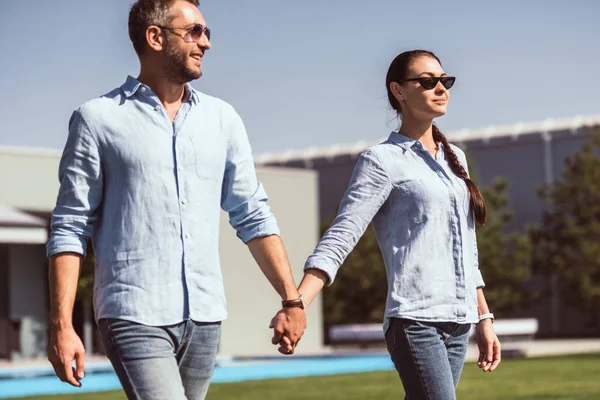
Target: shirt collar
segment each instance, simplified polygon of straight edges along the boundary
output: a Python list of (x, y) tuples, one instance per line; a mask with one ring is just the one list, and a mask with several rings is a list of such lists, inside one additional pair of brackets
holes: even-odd
[(143, 84), (131, 76), (127, 76), (125, 83), (121, 86), (121, 88), (126, 97), (128, 98), (134, 95), (140, 87)]
[[(133, 96), (142, 86), (150, 91), (150, 88), (143, 84), (135, 78), (131, 76), (127, 76), (125, 83), (121, 87), (122, 90), (126, 97), (129, 98)], [(193, 104), (197, 104), (199, 101), (199, 97), (197, 91), (188, 83), (186, 86), (186, 94), (184, 100), (185, 101), (191, 100)]]
[(419, 146), (420, 142), (417, 141), (395, 131), (392, 131), (389, 136), (388, 140), (397, 145), (405, 150), (405, 151), (414, 146)]
[(198, 104), (199, 100), (199, 96), (197, 91), (188, 83), (187, 85), (186, 83), (187, 92), (185, 100), (186, 101), (191, 98), (192, 103), (194, 104)]
[[(417, 140), (412, 139), (396, 131), (392, 131), (388, 139), (389, 141), (394, 143), (406, 151), (410, 148), (416, 147), (417, 148), (424, 149), (421, 143)], [(443, 159), (444, 155), (443, 147), (442, 143), (438, 143), (438, 158)], [(439, 158), (440, 154), (443, 158)]]

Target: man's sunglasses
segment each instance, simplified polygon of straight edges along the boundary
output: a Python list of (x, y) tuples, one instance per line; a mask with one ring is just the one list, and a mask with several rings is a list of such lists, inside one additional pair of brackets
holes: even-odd
[[(170, 27), (162, 26), (157, 26), (160, 28), (170, 32), (182, 38), (185, 42), (190, 43), (194, 43), (198, 41), (202, 36), (202, 34), (205, 34), (207, 39), (210, 40), (211, 33), (210, 29), (200, 24), (196, 24), (189, 28)], [(187, 32), (185, 34), (181, 35), (175, 32), (175, 30), (182, 30)]]
[(440, 81), (446, 89), (450, 89), (454, 85), (456, 78), (449, 76), (436, 77), (424, 76), (425, 77), (413, 78), (404, 80), (404, 82), (409, 81), (417, 81), (424, 89), (429, 90), (434, 89), (437, 85)]

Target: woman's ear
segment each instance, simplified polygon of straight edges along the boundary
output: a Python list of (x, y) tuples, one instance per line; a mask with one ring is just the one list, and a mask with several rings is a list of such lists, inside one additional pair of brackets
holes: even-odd
[(390, 85), (390, 89), (395, 98), (399, 101), (403, 101), (404, 100), (403, 89), (400, 84), (396, 82), (392, 82)]

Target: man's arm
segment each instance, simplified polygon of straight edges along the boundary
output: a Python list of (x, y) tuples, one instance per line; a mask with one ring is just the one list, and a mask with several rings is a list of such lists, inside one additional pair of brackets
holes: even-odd
[[(74, 386), (80, 386), (79, 380), (84, 377), (84, 359), (85, 351), (81, 340), (76, 334), (72, 324), (72, 316), (82, 259), (82, 255), (75, 253), (60, 253), (50, 258), (49, 280), (50, 298), (50, 338), (48, 348), (48, 358), (61, 381), (69, 383)], [(76, 360), (76, 371), (71, 366), (72, 360)]]
[[(299, 298), (299, 294), (294, 282), (288, 258), (281, 238), (277, 235), (255, 238), (248, 242), (248, 246), (254, 258), (265, 275), (271, 284), (283, 300), (294, 300)], [(291, 354), (306, 329), (306, 319), (305, 310), (294, 307), (282, 309), (273, 320), (269, 328), (274, 328), (274, 335), (272, 339), (272, 343), (277, 344), (281, 342), (284, 335), (288, 338), (279, 350), (284, 354)]]
[(271, 235), (269, 236), (256, 238), (251, 240), (247, 244), (255, 260), (273, 287), (283, 300), (297, 299), (299, 295), (298, 291), (294, 282), (288, 258), (281, 238), (277, 235)]
[[(51, 314), (50, 319), (50, 339), (48, 347), (48, 358), (60, 379), (75, 386), (80, 386), (78, 380), (83, 378), (84, 370), (84, 349), (80, 339), (74, 331), (71, 320), (82, 259), (86, 256), (87, 242), (91, 237), (96, 217), (95, 212), (102, 200), (103, 178), (100, 162), (100, 152), (97, 139), (84, 119), (82, 109), (78, 109), (72, 114), (69, 124), (69, 134), (59, 166), (59, 175), (60, 185), (56, 206), (52, 212), (51, 233), (47, 246), (47, 255), (50, 259), (49, 286)], [(74, 359), (78, 368), (74, 377), (71, 365)]]

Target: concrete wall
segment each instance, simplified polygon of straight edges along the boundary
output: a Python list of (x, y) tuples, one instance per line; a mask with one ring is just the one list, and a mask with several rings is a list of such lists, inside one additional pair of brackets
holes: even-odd
[(47, 310), (46, 306), (47, 298), (47, 289), (46, 285), (47, 265), (45, 255), (45, 249), (43, 245), (9, 245), (10, 293), (10, 320), (20, 322), (20, 352), (13, 354), (13, 359), (45, 357), (46, 349)]
[(0, 197), (0, 203), (22, 210), (47, 212), (51, 210), (55, 203), (59, 186), (58, 175), (58, 165), (61, 153), (53, 150), (29, 150), (0, 148)]
[[(227, 220), (227, 215), (223, 213), (221, 226), (220, 251), (229, 315), (228, 319), (224, 322), (220, 353), (230, 355), (277, 354), (276, 347), (271, 344), (272, 330), (268, 329), (270, 320), (280, 308), (280, 298), (271, 286), (252, 257), (248, 249), (235, 235)], [(269, 196), (272, 210), (278, 220), (281, 233), (291, 264), (296, 284), (302, 279), (304, 262), (313, 250), (318, 240), (318, 209), (317, 174), (311, 171), (301, 171), (286, 169), (260, 169), (258, 175)], [(308, 328), (298, 348), (298, 354), (314, 352), (322, 350), (323, 341), (322, 308), (321, 295), (311, 305), (307, 315)]]
[(538, 222), (545, 205), (543, 200), (536, 193), (536, 188), (548, 181), (546, 179), (559, 178), (564, 170), (564, 159), (579, 151), (588, 136), (581, 133), (575, 135), (566, 131), (553, 133), (549, 148), (550, 161), (548, 166), (550, 170), (546, 170), (546, 146), (541, 134), (535, 134), (521, 136), (517, 139), (503, 138), (496, 139), (489, 142), (475, 141), (461, 145), (468, 153), (472, 161), (471, 168), (476, 170), (479, 176), (480, 184), (484, 186), (490, 184), (495, 178), (500, 177), (506, 178), (509, 182), (508, 192), (514, 214), (514, 220), (508, 229), (522, 229), (525, 225)]

